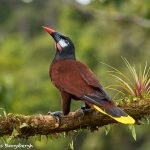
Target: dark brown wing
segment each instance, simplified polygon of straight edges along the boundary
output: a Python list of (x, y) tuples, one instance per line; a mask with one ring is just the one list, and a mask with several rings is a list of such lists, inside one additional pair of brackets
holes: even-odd
[(87, 84), (93, 87), (101, 89), (99, 88), (103, 88), (102, 87), (99, 82), (96, 78), (96, 77), (92, 71), (86, 66), (78, 62), (79, 71), (82, 78)]
[(105, 91), (98, 80), (97, 79), (95, 75), (91, 70), (90, 68), (89, 68), (85, 65), (79, 62), (77, 62), (80, 74), (81, 74), (82, 79), (96, 91), (98, 91), (93, 93), (97, 93), (94, 95), (99, 98), (104, 100), (104, 99), (112, 101), (111, 100), (111, 99)]

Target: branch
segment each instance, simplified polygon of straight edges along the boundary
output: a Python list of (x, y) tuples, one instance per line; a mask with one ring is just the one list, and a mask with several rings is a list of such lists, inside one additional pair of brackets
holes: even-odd
[(122, 22), (133, 23), (142, 27), (146, 28), (150, 28), (150, 20), (143, 17), (132, 14), (127, 14), (119, 12), (109, 12), (97, 10), (96, 9), (88, 8), (79, 4), (76, 2), (74, 1), (64, 0), (62, 1), (74, 7), (75, 9), (88, 16), (90, 16), (94, 18), (107, 19), (114, 21)]
[[(0, 136), (9, 135), (14, 135), (14, 128), (15, 130), (15, 134), (19, 137), (26, 137), (33, 136), (37, 134), (42, 135), (47, 135), (55, 133), (66, 132), (68, 132), (72, 130), (81, 129), (87, 129), (95, 130), (102, 126), (110, 124), (117, 123), (116, 121), (107, 116), (97, 112), (97, 111), (90, 109), (92, 110), (86, 110), (83, 116), (83, 112), (79, 110), (75, 112), (71, 112), (69, 115), (60, 117), (60, 124), (58, 124), (58, 120), (57, 117), (50, 115), (35, 115), (29, 116), (19, 115), (9, 114), (5, 116), (1, 116), (0, 119)], [(150, 99), (146, 100), (139, 100), (139, 101), (128, 104), (121, 104), (117, 106), (123, 109), (136, 120), (136, 123), (143, 117), (150, 114)], [(17, 135), (16, 133), (17, 130)]]

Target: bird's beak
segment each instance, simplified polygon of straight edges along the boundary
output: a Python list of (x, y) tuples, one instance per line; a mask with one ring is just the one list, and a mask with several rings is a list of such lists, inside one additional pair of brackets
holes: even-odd
[(61, 39), (60, 34), (54, 30), (47, 27), (44, 27), (43, 25), (43, 29), (51, 35), (57, 44)]
[(44, 30), (50, 34), (50, 35), (55, 32), (56, 32), (56, 31), (47, 27), (43, 26), (42, 26)]

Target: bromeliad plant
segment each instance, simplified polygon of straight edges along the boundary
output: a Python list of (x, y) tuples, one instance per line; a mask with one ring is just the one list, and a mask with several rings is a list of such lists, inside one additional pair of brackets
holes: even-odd
[[(111, 68), (111, 71), (109, 71), (110, 75), (116, 80), (116, 83), (117, 84), (106, 87), (106, 88), (117, 91), (117, 95), (120, 94), (124, 95), (123, 96), (123, 100), (133, 100), (150, 98), (150, 67), (148, 67), (147, 62), (143, 68), (142, 67), (142, 66), (139, 67), (139, 71), (137, 71), (135, 65), (132, 66), (126, 58), (122, 57), (123, 60), (128, 70), (128, 74), (127, 75), (122, 72), (119, 70), (107, 64), (103, 63), (101, 63), (105, 65), (110, 68)], [(134, 140), (136, 140), (136, 134), (135, 127), (134, 125), (130, 125), (128, 126), (131, 131)], [(144, 117), (145, 121), (143, 122), (141, 121), (142, 125), (146, 120), (146, 124), (149, 124), (149, 119), (145, 118)], [(107, 129), (106, 131), (106, 135), (108, 133)]]
[(126, 75), (117, 69), (113, 67), (109, 66), (112, 70), (110, 72), (111, 76), (116, 79), (117, 83), (116, 85), (112, 85), (112, 86), (108, 88), (111, 89), (115, 90), (124, 95), (128, 94), (128, 96), (137, 97), (141, 98), (150, 97), (150, 67), (148, 67), (147, 62), (144, 67), (143, 69), (141, 65), (139, 68), (139, 71), (137, 71), (135, 65), (133, 67), (126, 58), (122, 57), (123, 61), (124, 61), (126, 66), (129, 71), (130, 74)]

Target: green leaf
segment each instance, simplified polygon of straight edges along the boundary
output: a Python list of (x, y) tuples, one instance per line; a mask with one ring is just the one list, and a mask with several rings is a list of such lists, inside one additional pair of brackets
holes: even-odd
[(7, 117), (7, 114), (4, 108), (0, 108), (0, 111), (1, 109), (5, 117)]
[(150, 124), (150, 122), (149, 118), (146, 118), (147, 125), (148, 124)]
[(8, 136), (4, 135), (6, 136), (4, 136), (0, 138), (2, 143), (5, 144), (7, 143)]
[(110, 127), (112, 126), (108, 125), (106, 125), (104, 126), (106, 135), (108, 135), (108, 133), (109, 133), (111, 128)]
[(74, 148), (73, 139), (70, 144), (70, 149), (73, 150), (74, 150)]
[(14, 127), (12, 134), (15, 138), (16, 137), (20, 134), (19, 133)]
[(147, 125), (145, 124), (149, 125), (150, 123), (149, 118), (145, 117), (143, 117), (140, 121), (139, 119), (139, 123), (143, 125)]
[(6, 142), (7, 144), (11, 144), (13, 142), (14, 138), (14, 136), (10, 135), (12, 136), (10, 136), (6, 139), (7, 141)]
[(38, 141), (41, 141), (42, 140), (42, 136), (40, 135), (38, 135), (37, 138)]
[(19, 128), (29, 127), (30, 126), (26, 123), (24, 123), (20, 125)]
[(135, 126), (134, 125), (130, 125), (128, 126), (131, 131), (133, 137), (136, 142), (136, 135)]

